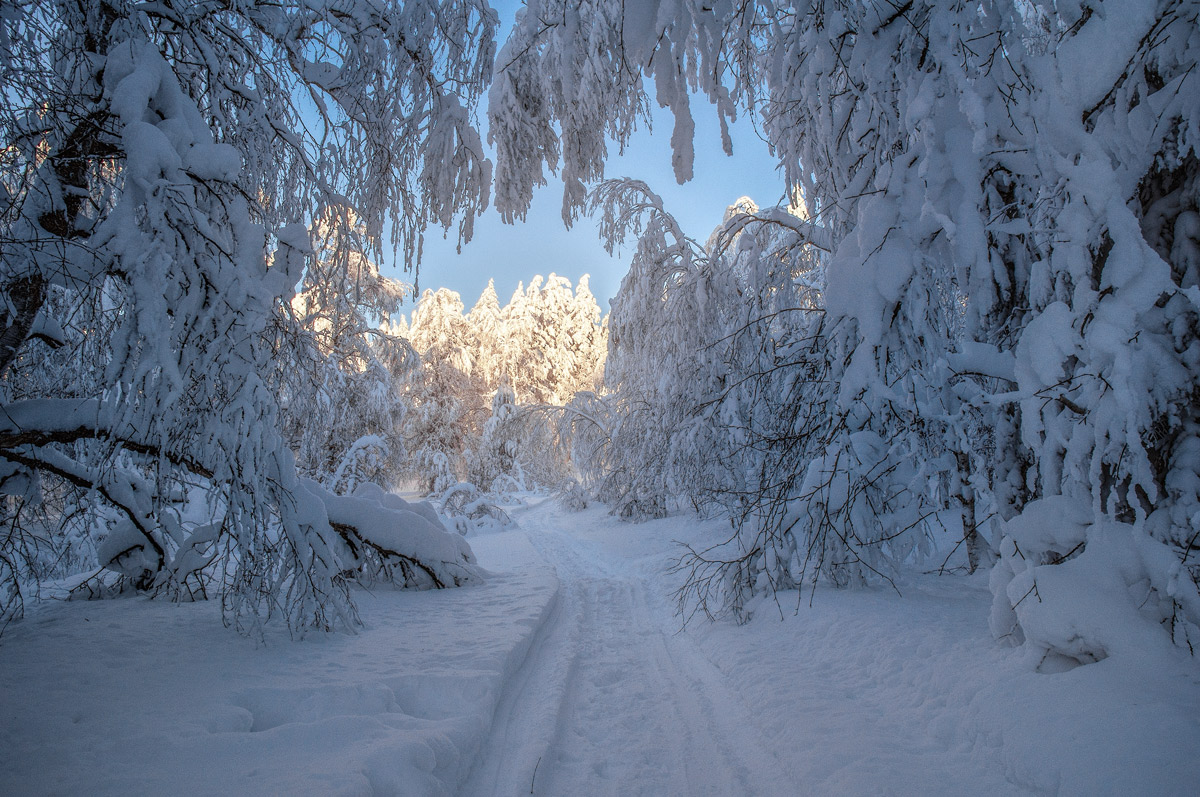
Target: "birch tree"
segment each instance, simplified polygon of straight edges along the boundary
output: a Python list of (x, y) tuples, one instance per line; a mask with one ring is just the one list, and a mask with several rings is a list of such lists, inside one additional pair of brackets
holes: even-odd
[[(741, 549), (712, 594), (729, 605), (797, 579), (814, 562), (850, 562), (853, 580), (879, 578), (921, 543), (923, 518), (949, 505), (959, 513), (970, 568), (999, 564), (992, 570), (996, 635), (1075, 662), (1093, 661), (1118, 648), (1154, 643), (1156, 623), (1179, 645), (1193, 646), (1198, 622), (1194, 473), (1197, 186), (1197, 8), (1176, 0), (1114, 0), (1082, 4), (988, 2), (670, 3), (596, 0), (580, 8), (552, 2), (530, 3), (500, 57), (489, 103), (490, 134), (497, 143), (497, 205), (518, 214), (546, 168), (562, 170), (565, 218), (584, 205), (585, 186), (602, 178), (607, 134), (622, 146), (654, 98), (676, 117), (672, 142), (677, 179), (686, 180), (691, 156), (692, 96), (706, 95), (721, 120), (739, 109), (756, 113), (790, 190), (801, 189), (813, 215), (790, 226), (795, 242), (827, 250), (820, 342), (831, 392), (824, 423), (807, 435), (781, 489), (759, 485), (766, 526), (746, 524), (731, 543)], [(814, 539), (834, 546), (813, 560)], [(578, 111), (579, 105), (608, 112), (604, 120)], [(823, 574), (840, 584), (845, 568)]]
[[(279, 320), (314, 251), (306, 226), (320, 207), (345, 206), (364, 226), (367, 255), (380, 253), (385, 219), (392, 219), (393, 243), (414, 264), (428, 224), (454, 228), (469, 238), (473, 216), (487, 204), (490, 170), (471, 120), (472, 107), (490, 77), (495, 16), (484, 2), (336, 3), (214, 5), (127, 0), (4, 5), (0, 21), (0, 126), (4, 138), (0, 352), (4, 414), (0, 454), (6, 518), (0, 560), (4, 616), (18, 616), (29, 575), (32, 513), (46, 509), (44, 484), (70, 486), (113, 515), (99, 565), (137, 589), (179, 596), (219, 593), (231, 623), (250, 630), (279, 614), (297, 631), (356, 622), (346, 583), (354, 578), (380, 577), (415, 586), (448, 586), (470, 579), (475, 573), (469, 549), (409, 512), (372, 497), (339, 497), (300, 477), (280, 430), (279, 397), (270, 377), (280, 335), (292, 334)], [(170, 497), (198, 488), (209, 516), (205, 523), (183, 523)], [(45, 358), (45, 340), (75, 352), (82, 370), (60, 371), (68, 355)]]

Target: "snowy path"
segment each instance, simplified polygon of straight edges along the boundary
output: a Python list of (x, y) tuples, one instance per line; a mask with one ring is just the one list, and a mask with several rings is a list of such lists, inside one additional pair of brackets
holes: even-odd
[(461, 795), (655, 795), (1192, 794), (1200, 775), (1200, 681), (1193, 661), (1184, 655), (1147, 679), (1146, 662), (1111, 660), (1057, 675), (1037, 674), (1022, 652), (996, 644), (985, 626), (990, 597), (985, 581), (910, 574), (901, 599), (889, 590), (820, 591), (811, 607), (763, 605), (749, 625), (698, 620), (681, 633), (669, 597), (671, 579), (663, 572), (676, 550), (671, 540), (716, 541), (728, 528), (681, 516), (639, 525), (618, 522), (598, 507), (573, 515), (548, 501), (520, 515), (520, 532), (558, 573), (558, 595), (522, 664), (507, 681), (485, 743)]
[(174, 605), (140, 598), (44, 605), (0, 639), (0, 795), (435, 795), (482, 797), (523, 795), (922, 795), (931, 794), (1192, 795), (1200, 777), (1200, 668), (1185, 652), (1168, 658), (1112, 657), (1065, 673), (1038, 674), (1024, 652), (999, 646), (987, 630), (987, 581), (905, 574), (902, 599), (887, 590), (819, 590), (811, 606), (763, 604), (748, 625), (697, 620), (680, 632), (665, 571), (679, 539), (702, 545), (726, 535), (729, 526), (680, 516), (643, 524), (620, 523), (598, 506), (573, 514), (546, 500), (518, 513), (520, 529), (470, 538), (488, 576), (481, 585), (442, 592), (359, 591), (355, 594), (366, 626), (356, 634), (316, 635), (296, 642), (275, 626), (262, 644), (225, 630), (214, 604)]
[(687, 638), (675, 634), (679, 626), (640, 568), (624, 557), (615, 556), (569, 533), (576, 517), (546, 508), (521, 517), (529, 541), (556, 567), (561, 583), (558, 605), (500, 703), (489, 740), (464, 794), (678, 794), (786, 794), (789, 779), (777, 760), (747, 738), (748, 712), (723, 685), (719, 674)]

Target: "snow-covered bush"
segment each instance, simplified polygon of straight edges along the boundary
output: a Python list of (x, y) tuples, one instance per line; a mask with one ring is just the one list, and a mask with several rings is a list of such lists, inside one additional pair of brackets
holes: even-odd
[(473, 484), (466, 482), (460, 482), (446, 489), (438, 499), (442, 513), (453, 522), (459, 533), (464, 535), (473, 531), (497, 531), (509, 529), (516, 525), (505, 510)]
[(1020, 515), (1003, 524), (999, 563), (992, 570), (991, 583), (994, 599), (990, 625), (997, 638), (1013, 644), (1026, 643), (1041, 669), (1051, 671), (1100, 660), (1112, 654), (1135, 655), (1164, 645), (1167, 639), (1153, 629), (1155, 625), (1168, 629), (1171, 640), (1193, 652), (1200, 641), (1200, 631), (1193, 620), (1200, 605), (1188, 582), (1194, 578), (1166, 547), (1136, 526), (1094, 516), (1090, 502), (1058, 495), (1032, 501)]
[(564, 507), (573, 512), (578, 512), (587, 508), (589, 504), (589, 498), (587, 492), (579, 481), (573, 478), (568, 478), (559, 484), (555, 492), (555, 497)]
[(353, 493), (359, 485), (378, 481), (377, 476), (387, 471), (390, 452), (387, 443), (376, 435), (365, 435), (356, 440), (350, 445), (335, 469), (328, 477), (328, 486), (334, 492), (340, 494)]
[(346, 564), (358, 571), (354, 576), (359, 579), (380, 580), (418, 588), (438, 588), (459, 585), (476, 579), (475, 560), (469, 546), (456, 535), (448, 534), (433, 508), (426, 502), (411, 503), (370, 483), (361, 485), (351, 496), (335, 496), (325, 491), (313, 481), (305, 485), (322, 500), (331, 525), (353, 529), (342, 535), (350, 553)]

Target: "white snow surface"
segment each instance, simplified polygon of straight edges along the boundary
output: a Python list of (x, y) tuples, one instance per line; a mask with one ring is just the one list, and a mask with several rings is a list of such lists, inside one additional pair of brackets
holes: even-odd
[(1037, 673), (1028, 652), (999, 645), (988, 632), (989, 592), (984, 579), (912, 575), (900, 582), (901, 592), (818, 590), (813, 601), (783, 592), (779, 608), (766, 601), (747, 625), (693, 619), (682, 632), (671, 602), (673, 541), (717, 542), (728, 527), (683, 516), (636, 525), (617, 522), (600, 507), (572, 514), (553, 501), (531, 502), (515, 530), (472, 537), (471, 545), (489, 577), (481, 584), (439, 592), (357, 592), (365, 630), (290, 641), (282, 630), (261, 645), (223, 629), (214, 606), (134, 599), (44, 604), (0, 638), (0, 794), (358, 794), (573, 795), (598, 794), (1188, 794), (1200, 778), (1200, 666), (1169, 649), (1117, 655), (1061, 673)]

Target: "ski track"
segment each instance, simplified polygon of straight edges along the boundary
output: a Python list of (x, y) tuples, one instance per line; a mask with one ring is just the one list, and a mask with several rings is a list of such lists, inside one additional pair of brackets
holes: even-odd
[(722, 795), (788, 793), (797, 781), (751, 732), (750, 712), (723, 684), (721, 675), (686, 636), (677, 635), (678, 624), (664, 600), (631, 562), (612, 559), (570, 534), (572, 517), (543, 507), (520, 518), (529, 541), (557, 569), (560, 585), (557, 603), (501, 697), (478, 762), (461, 793), (465, 795), (570, 794)]

